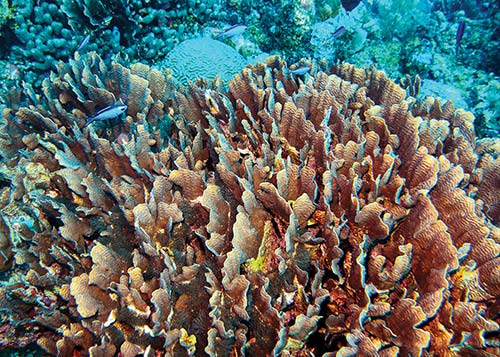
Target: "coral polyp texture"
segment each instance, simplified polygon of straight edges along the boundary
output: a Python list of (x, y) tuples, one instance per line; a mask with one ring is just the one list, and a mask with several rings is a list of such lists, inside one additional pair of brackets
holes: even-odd
[[(135, 356), (233, 356), (237, 355), (326, 356), (391, 356), (499, 354), (500, 238), (500, 183), (499, 139), (475, 139), (472, 114), (431, 98), (417, 103), (382, 72), (338, 64), (325, 73), (316, 70), (300, 79), (291, 74), (283, 61), (271, 56), (266, 63), (247, 67), (229, 82), (227, 91), (202, 81), (177, 90), (169, 74), (141, 64), (107, 66), (93, 52), (61, 65), (44, 81), (42, 94), (25, 89), (30, 105), (13, 103), (4, 111), (1, 132), (0, 268), (8, 277), (0, 281), (0, 346), (19, 347), (36, 341), (50, 355)], [(121, 99), (128, 107), (124, 116), (84, 126), (86, 118)]]
[(205, 78), (208, 80), (214, 80), (216, 76), (220, 76), (222, 80), (228, 81), (246, 65), (246, 60), (233, 48), (219, 41), (208, 38), (200, 38), (194, 39), (186, 40), (175, 46), (162, 63), (162, 67), (167, 67), (171, 69), (174, 78), (181, 84), (187, 84), (188, 81), (198, 78)]

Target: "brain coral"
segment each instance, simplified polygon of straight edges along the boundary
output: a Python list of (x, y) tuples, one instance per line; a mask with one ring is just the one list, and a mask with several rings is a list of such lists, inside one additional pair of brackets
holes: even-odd
[(212, 80), (218, 75), (225, 81), (228, 81), (246, 65), (245, 59), (233, 48), (219, 41), (208, 38), (197, 38), (184, 41), (176, 45), (169, 53), (161, 65), (172, 69), (174, 77), (178, 82), (185, 84), (190, 80), (201, 78)]
[[(0, 141), (1, 173), (0, 268), (10, 276), (0, 282), (0, 346), (21, 346), (36, 340), (50, 355), (192, 356), (278, 355), (287, 356), (392, 356), (498, 354), (500, 277), (499, 140), (475, 141), (471, 114), (433, 99), (417, 103), (381, 72), (343, 65), (299, 79), (287, 75), (286, 64), (274, 56), (265, 64), (248, 67), (230, 81), (227, 93), (201, 83), (177, 91), (167, 76), (142, 64), (106, 67), (94, 53), (61, 65), (44, 83), (43, 95), (26, 91), (31, 104), (4, 110)], [(84, 127), (85, 117), (120, 98), (129, 105), (125, 119)]]

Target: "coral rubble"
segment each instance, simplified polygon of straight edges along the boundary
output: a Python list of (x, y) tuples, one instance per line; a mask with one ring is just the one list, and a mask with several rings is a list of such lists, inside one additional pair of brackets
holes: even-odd
[[(9, 272), (11, 279), (0, 281), (0, 324), (0, 345), (20, 346), (35, 341), (49, 354), (110, 356), (199, 355), (220, 356), (239, 355), (326, 356), (381, 355), (402, 356), (498, 353), (500, 278), (499, 139), (476, 140), (472, 114), (430, 98), (417, 103), (381, 72), (338, 64), (325, 73), (316, 70), (300, 79), (290, 73), (282, 59), (270, 57), (266, 63), (247, 67), (230, 81), (228, 92), (202, 81), (177, 90), (168, 74), (141, 64), (108, 66), (93, 52), (61, 65), (44, 81), (42, 94), (27, 90), (30, 105), (4, 109), (0, 141), (1, 171), (0, 270)], [(86, 117), (120, 99), (129, 106), (125, 118), (84, 126)]]

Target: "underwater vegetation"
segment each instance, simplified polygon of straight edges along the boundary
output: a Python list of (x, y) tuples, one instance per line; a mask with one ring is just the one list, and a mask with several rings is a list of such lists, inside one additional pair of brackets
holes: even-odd
[[(199, 80), (181, 88), (175, 85), (170, 71), (160, 71), (144, 64), (108, 64), (91, 51), (59, 65), (43, 82), (41, 91), (25, 86), (26, 101), (13, 91), (3, 112), (0, 133), (0, 270), (8, 277), (0, 281), (0, 347), (21, 347), (36, 341), (49, 355), (194, 356), (266, 355), (299, 356), (393, 356), (499, 354), (498, 340), (500, 299), (500, 139), (476, 139), (472, 114), (431, 97), (417, 102), (382, 72), (344, 64), (321, 70), (316, 67), (301, 76), (292, 74), (285, 61), (275, 56), (260, 64), (248, 66), (228, 82), (228, 89)], [(124, 115), (86, 125), (87, 118), (121, 100), (127, 106)]]

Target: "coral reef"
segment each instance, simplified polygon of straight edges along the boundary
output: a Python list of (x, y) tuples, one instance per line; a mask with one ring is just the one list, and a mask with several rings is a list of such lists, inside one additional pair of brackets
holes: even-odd
[(23, 80), (39, 87), (49, 71), (54, 69), (59, 60), (67, 61), (79, 47), (82, 40), (89, 34), (90, 42), (79, 52), (98, 51), (108, 64), (112, 58), (121, 55), (120, 60), (125, 63), (127, 59), (147, 61), (160, 61), (178, 43), (197, 34), (208, 25), (219, 25), (221, 20), (226, 21), (228, 15), (224, 10), (224, 1), (170, 1), (165, 0), (153, 1), (144, 0), (128, 1), (116, 0), (105, 2), (98, 0), (81, 0), (77, 1), (63, 0), (30, 1), (12, 0), (12, 6), (4, 8), (0, 14), (0, 40), (2, 44), (0, 59), (8, 59), (10, 63), (18, 64)]
[[(94, 52), (74, 58), (44, 80), (42, 93), (25, 88), (30, 105), (15, 104), (15, 96), (4, 110), (0, 141), (1, 169), (0, 268), (9, 273), (10, 279), (0, 281), (0, 343), (6, 347), (35, 341), (49, 353), (134, 356), (233, 355), (332, 356), (500, 353), (495, 336), (499, 329), (500, 266), (499, 139), (475, 139), (472, 114), (431, 98), (417, 103), (382, 72), (345, 65), (334, 66), (326, 73), (314, 70), (298, 80), (278, 57), (270, 57), (266, 63), (248, 67), (230, 81), (228, 92), (202, 81), (177, 90), (168, 74), (138, 63), (127, 68), (117, 63), (107, 66)], [(129, 106), (125, 118), (84, 126), (86, 117), (120, 99)]]
[[(446, 98), (442, 89), (447, 87), (454, 97), (449, 99), (460, 99), (460, 106), (472, 111), (479, 120), (476, 122), (479, 136), (499, 137), (498, 116), (491, 115), (496, 105), (493, 99), (491, 83), (499, 81), (498, 61), (493, 60), (499, 57), (498, 50), (500, 46), (497, 26), (500, 15), (500, 5), (492, 2), (459, 1), (461, 2), (414, 0), (396, 1), (376, 0), (369, 2), (363, 2), (348, 14), (341, 12), (336, 16), (312, 25), (311, 46), (314, 59), (325, 59), (331, 63), (347, 62), (364, 67), (374, 66), (385, 71), (393, 79), (404, 78), (406, 74), (419, 75), (423, 80), (425, 90), (421, 93), (423, 97), (437, 93)], [(466, 25), (460, 47), (456, 43), (457, 27), (462, 21)], [(346, 29), (341, 35), (335, 36), (336, 31), (342, 27)]]
[(141, 1), (128, 1), (116, 0), (109, 2), (103, 2), (99, 0), (86, 0), (78, 1), (64, 0), (61, 8), (69, 18), (68, 22), (71, 28), (79, 33), (103, 33), (98, 37), (102, 39), (109, 38), (114, 40), (115, 45), (120, 46), (120, 51), (114, 50), (113, 53), (123, 52), (132, 58), (146, 60), (159, 59), (165, 56), (173, 47), (177, 43), (197, 32), (211, 19), (215, 20), (222, 16), (221, 11), (221, 4), (213, 2), (211, 10), (206, 7), (210, 5), (205, 1)]
[[(11, 65), (15, 65), (20, 73), (21, 79), (38, 87), (43, 79), (59, 60), (68, 60), (74, 53), (85, 34), (84, 32), (74, 32), (68, 24), (66, 14), (60, 10), (60, 4), (55, 1), (43, 1), (39, 2), (12, 0), (12, 5), (15, 9), (14, 22), (7, 32), (2, 31), (1, 37), (5, 37), (0, 55), (1, 59), (7, 59)], [(102, 38), (106, 40), (101, 44), (102, 49), (111, 53), (117, 53), (119, 49), (119, 43), (111, 41), (112, 37), (108, 36), (108, 32), (103, 31)], [(96, 34), (86, 50), (98, 48), (95, 43)]]
[(188, 80), (200, 78), (204, 78), (210, 81), (214, 80), (217, 75), (224, 81), (228, 81), (246, 65), (246, 60), (233, 48), (219, 41), (208, 38), (198, 38), (184, 41), (174, 47), (169, 53), (160, 66), (162, 68), (168, 68), (172, 70), (174, 78), (180, 83), (187, 84)]
[(433, 6), (434, 10), (440, 10), (451, 24), (455, 24), (459, 21), (464, 21), (466, 26), (466, 34), (463, 39), (463, 47), (467, 49), (459, 59), (469, 66), (499, 75), (500, 71), (500, 65), (495, 59), (500, 56), (500, 30), (498, 26), (500, 19), (500, 3), (496, 1), (482, 1), (468, 0), (456, 1), (434, 1)]
[(8, 0), (0, 0), (0, 29), (8, 23), (8, 22), (14, 18), (15, 11), (13, 7), (11, 6), (10, 5)]
[[(367, 38), (367, 34), (373, 30), (373, 21), (370, 21), (371, 14), (367, 11), (365, 5), (360, 5), (347, 15), (345, 11), (341, 11), (338, 16), (328, 18), (324, 21), (318, 22), (312, 25), (311, 44), (315, 59), (324, 59), (330, 62), (335, 62), (352, 57), (362, 49), (369, 50), (369, 47), (365, 46)], [(337, 36), (334, 34), (341, 28), (346, 29), (343, 33)]]
[(380, 32), (383, 38), (390, 39), (395, 37), (403, 41), (414, 34), (417, 27), (428, 28), (430, 21), (430, 13), (432, 4), (430, 0), (402, 0), (398, 1), (384, 0), (377, 0), (373, 2), (371, 11), (377, 15), (377, 23)]
[(315, 21), (325, 16), (337, 14), (340, 3), (335, 1), (317, 0), (294, 0), (290, 1), (270, 0), (243, 0), (241, 1), (228, 1), (226, 6), (227, 12), (233, 19), (233, 23), (244, 23), (249, 27), (248, 31), (249, 35), (262, 51), (269, 53), (278, 53), (286, 57), (292, 62), (297, 61), (301, 58), (310, 56), (310, 49), (311, 27)]
[[(499, 136), (497, 117), (489, 115), (496, 102), (486, 102), (483, 97), (492, 98), (488, 88), (491, 81), (498, 81), (500, 72), (498, 61), (500, 45), (497, 25), (500, 19), (500, 5), (493, 1), (441, 1), (419, 0), (390, 1), (386, 0), (360, 1), (318, 0), (191, 0), (187, 1), (169, 0), (114, 0), (106, 2), (99, 0), (44, 0), (40, 1), (2, 0), (0, 4), (0, 95), (5, 94), (5, 89), (24, 81), (37, 88), (59, 60), (67, 61), (76, 52), (97, 51), (108, 65), (113, 60), (125, 65), (139, 61), (152, 66), (161, 62), (176, 45), (189, 39), (202, 37), (228, 26), (241, 23), (249, 28), (238, 40), (225, 41), (251, 62), (256, 62), (248, 57), (262, 58), (261, 53), (283, 55), (291, 63), (304, 58), (325, 59), (331, 63), (346, 61), (361, 66), (375, 65), (387, 72), (390, 78), (397, 80), (407, 74), (420, 76), (440, 85), (451, 85), (461, 92), (467, 106), (479, 119), (478, 135)], [(463, 22), (467, 26), (458, 52), (455, 41), (458, 24)], [(346, 32), (338, 37), (333, 35), (342, 25)], [(89, 36), (87, 46), (80, 48), (80, 43)]]
[(474, 112), (477, 113), (479, 124), (476, 129), (483, 135), (481, 136), (494, 137), (500, 137), (500, 78), (496, 77), (490, 76), (490, 80), (485, 84), (481, 84), (477, 86), (477, 90), (473, 92), (476, 93), (477, 97), (475, 101), (477, 103), (474, 108)]

